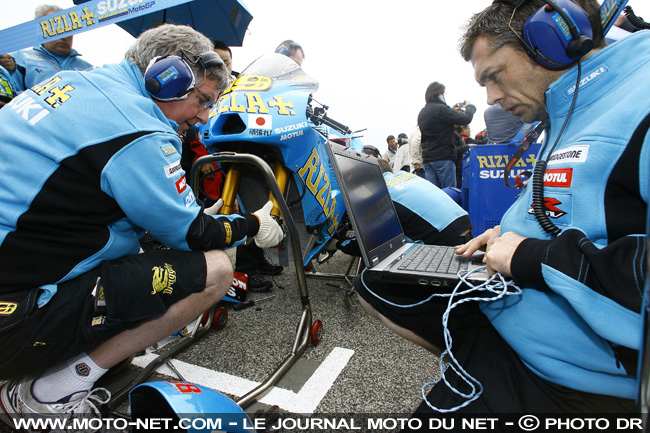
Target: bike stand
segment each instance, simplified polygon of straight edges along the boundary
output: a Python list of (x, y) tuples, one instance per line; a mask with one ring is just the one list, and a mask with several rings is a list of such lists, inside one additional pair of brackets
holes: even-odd
[[(327, 283), (325, 284), (327, 285), (344, 291), (344, 300), (346, 305), (349, 310), (353, 309), (356, 292), (352, 283), (352, 280), (360, 273), (361, 257), (350, 256), (350, 260), (347, 268), (344, 274), (329, 273), (314, 271), (306, 271), (306, 277), (309, 278), (329, 280), (344, 281), (346, 286)], [(329, 257), (322, 261), (317, 260), (318, 265), (324, 263)], [(309, 263), (309, 268), (314, 269), (313, 264)]]
[[(256, 155), (231, 152), (220, 152), (199, 158), (194, 164), (191, 171), (192, 188), (197, 196), (200, 176), (200, 166), (212, 163), (241, 163), (254, 165), (261, 171), (272, 194), (280, 209), (285, 224), (288, 230), (295, 264), (299, 293), (302, 306), (302, 311), (295, 338), (291, 352), (271, 374), (262, 383), (239, 399), (236, 405), (244, 409), (256, 402), (278, 382), (303, 354), (310, 342), (319, 341), (322, 334), (322, 324), (319, 320), (312, 323), (312, 313), (309, 298), (305, 273), (301, 260), (302, 255), (297, 228), (271, 169), (265, 161)], [(195, 320), (193, 329), (187, 336), (175, 343), (171, 343), (169, 348), (146, 366), (141, 373), (132, 380), (129, 384), (113, 395), (108, 407), (114, 411), (127, 397), (131, 390), (143, 382), (159, 367), (163, 365), (171, 358), (193, 344), (208, 333), (214, 316), (214, 311), (211, 307), (207, 323), (203, 319), (203, 315)]]

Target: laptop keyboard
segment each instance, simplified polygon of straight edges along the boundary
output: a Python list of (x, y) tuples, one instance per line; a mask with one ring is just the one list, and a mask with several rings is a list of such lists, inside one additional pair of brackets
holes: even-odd
[(446, 273), (456, 274), (460, 269), (467, 269), (468, 261), (463, 259), (455, 253), (454, 247), (430, 245), (417, 245), (398, 266), (398, 270), (427, 272)]

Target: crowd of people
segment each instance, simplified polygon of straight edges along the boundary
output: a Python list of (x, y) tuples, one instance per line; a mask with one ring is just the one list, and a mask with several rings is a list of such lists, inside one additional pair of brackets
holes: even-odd
[[(353, 281), (362, 306), (391, 330), (440, 356), (453, 334), (455, 360), (481, 384), (481, 397), (467, 401), (465, 377), (456, 374), (431, 389), (414, 416), (431, 417), (442, 408), (464, 413), (638, 413), (638, 359), (642, 341), (641, 317), (647, 269), (647, 205), (650, 192), (650, 102), (637, 96), (650, 89), (650, 32), (641, 31), (609, 46), (605, 41), (597, 0), (497, 0), (472, 17), (460, 39), (460, 54), (469, 62), (492, 107), (484, 112), (487, 131), (472, 139), (469, 127), (477, 108), (467, 101), (448, 106), (443, 83), (433, 82), (425, 90), (425, 102), (412, 132), (388, 136), (385, 154), (368, 144), (363, 151), (377, 158), (406, 234), (415, 242), (451, 245), (466, 259), (482, 248), (487, 271), (514, 280), (521, 292), (489, 302), (466, 302), (456, 308), (449, 324), (442, 319), (448, 314), (448, 298), (432, 298), (422, 304), (426, 290), (410, 290), (380, 281)], [(121, 63), (94, 69), (72, 48), (72, 36), (0, 57), (0, 139), (6, 156), (0, 162), (0, 301), (5, 308), (0, 317), (0, 392), (0, 419), (36, 414), (57, 415), (96, 413), (111, 393), (93, 385), (110, 368), (188, 324), (227, 293), (235, 270), (248, 273), (254, 291), (268, 291), (272, 284), (261, 275), (276, 275), (283, 269), (265, 260), (262, 249), (279, 244), (284, 230), (271, 215), (272, 201), (250, 214), (219, 214), (221, 174), (217, 165), (205, 167), (202, 196), (196, 197), (185, 181), (185, 171), (205, 150), (193, 128), (208, 121), (209, 111), (235, 75), (230, 48), (186, 26), (164, 24), (139, 35)], [(547, 131), (533, 175), (498, 226), (474, 237), (468, 214), (442, 191), (459, 186), (458, 158), (470, 145), (510, 142), (524, 125), (536, 122)], [(550, 45), (537, 41), (532, 23), (571, 32)], [(306, 55), (300, 44), (288, 39), (275, 49), (301, 65)], [(164, 247), (143, 249), (140, 241), (146, 233)], [(22, 111), (18, 99), (27, 98), (40, 110)], [(37, 9), (36, 18), (61, 9), (45, 5)], [(237, 247), (235, 268), (223, 248)], [(595, 70), (604, 71), (597, 80), (581, 80)], [(354, 255), (349, 241), (339, 248)], [(566, 176), (546, 180), (550, 172)], [(170, 67), (177, 75), (168, 81)], [(418, 306), (401, 308), (396, 303)]]
[(470, 126), (476, 112), (476, 107), (467, 101), (448, 106), (445, 100), (445, 86), (438, 82), (433, 82), (427, 88), (425, 94), (425, 105), (420, 112), (417, 119), (417, 125), (411, 133), (411, 139), (404, 133), (400, 133), (397, 140), (393, 134), (386, 137), (387, 149), (381, 157), (388, 162), (394, 172), (405, 171), (414, 173), (424, 178), (453, 196), (459, 196), (452, 190), (462, 188), (462, 162), (466, 151), (473, 145), (492, 144), (520, 144), (523, 139), (519, 133), (528, 128), (526, 124), (510, 112), (506, 111), (497, 103), (485, 110), (484, 117), (486, 128), (472, 138)]

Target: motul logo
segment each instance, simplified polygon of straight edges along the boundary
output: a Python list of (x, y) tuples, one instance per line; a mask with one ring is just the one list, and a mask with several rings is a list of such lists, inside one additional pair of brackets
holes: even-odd
[(572, 180), (572, 168), (564, 168), (562, 169), (549, 169), (545, 171), (544, 178), (544, 186), (551, 187), (562, 187), (567, 188), (571, 186)]

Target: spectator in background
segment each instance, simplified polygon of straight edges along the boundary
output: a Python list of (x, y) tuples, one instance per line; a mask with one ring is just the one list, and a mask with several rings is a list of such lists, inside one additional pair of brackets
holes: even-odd
[(480, 145), (487, 144), (487, 128), (483, 130), (476, 134), (475, 139), (474, 137), (475, 144)]
[(10, 74), (4, 67), (0, 66), (0, 109), (6, 104), (11, 101), (16, 94), (16, 89)]
[(293, 60), (300, 66), (301, 66), (304, 60), (305, 56), (304, 50), (300, 45), (292, 40), (285, 40), (276, 48), (275, 53), (279, 53), (291, 58)]
[(376, 158), (380, 158), (381, 156), (380, 152), (375, 146), (369, 145), (364, 145), (363, 149), (363, 153), (369, 155), (373, 156)]
[[(463, 156), (465, 152), (469, 149), (470, 145), (465, 139), (466, 137), (462, 134), (465, 129), (468, 133), (469, 127), (468, 125), (456, 125), (454, 133), (454, 141), (456, 148), (456, 157), (455, 161), (456, 171), (456, 188), (462, 188), (462, 166)], [(474, 140), (469, 137), (469, 140)]]
[(220, 56), (228, 70), (230, 71), (235, 79), (239, 74), (232, 71), (233, 66), (232, 63), (232, 53), (231, 49), (225, 42), (218, 40), (211, 40), (214, 47), (214, 51)]
[(387, 147), (387, 151), (380, 157), (385, 160), (390, 164), (391, 168), (393, 167), (393, 163), (395, 158), (395, 156), (397, 149), (397, 145), (395, 137), (396, 136), (390, 135), (386, 137)]
[[(10, 55), (11, 60), (4, 54), (2, 60), (2, 64), (11, 74), (18, 93), (27, 89), (60, 71), (67, 70), (85, 70), (93, 66), (80, 58), (80, 54), (72, 48), (73, 42), (73, 35), (45, 43), (38, 46), (18, 51)], [(41, 5), (35, 9), (35, 19), (61, 11), (61, 7), (54, 5)]]
[(393, 163), (393, 172), (396, 173), (400, 171), (411, 172), (410, 154), (408, 136), (404, 133), (400, 133), (397, 139), (397, 143), (398, 147), (396, 152)]
[(457, 152), (454, 140), (455, 124), (470, 124), (477, 107), (465, 102), (457, 111), (446, 104), (444, 99), (445, 85), (434, 81), (428, 87), (425, 93), (426, 104), (418, 116), (418, 125), (422, 134), (421, 140), (423, 161), (426, 179), (442, 189), (448, 187), (456, 187), (456, 166)]
[(464, 143), (470, 145), (476, 144), (476, 140), (475, 139), (471, 137), (471, 130), (469, 125), (458, 125), (457, 130), (462, 138), (463, 138)]
[(0, 65), (9, 71), (9, 70), (13, 70), (15, 67), (15, 62), (13, 58), (10, 54), (4, 54), (0, 55)]
[(421, 141), (421, 132), (417, 124), (411, 134), (409, 141), (409, 149), (411, 160), (412, 169), (415, 174), (420, 177), (425, 178), (424, 168), (423, 167)]
[(525, 123), (518, 117), (509, 112), (504, 111), (500, 104), (498, 103), (490, 106), (484, 111), (484, 116), (487, 132), (487, 144), (507, 144), (513, 139)]

